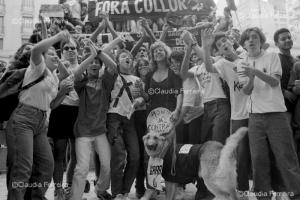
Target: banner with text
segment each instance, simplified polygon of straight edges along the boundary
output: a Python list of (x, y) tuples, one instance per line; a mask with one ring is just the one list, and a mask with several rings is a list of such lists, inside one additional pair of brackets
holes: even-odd
[(180, 16), (187, 15), (208, 16), (212, 9), (212, 8), (216, 6), (213, 0), (96, 0), (92, 1), (89, 1), (88, 5), (89, 15), (89, 21), (95, 21), (99, 20), (99, 12), (104, 12), (109, 13), (112, 20), (121, 20), (136, 19), (139, 17), (145, 17), (152, 18), (163, 17), (170, 12), (175, 13)]

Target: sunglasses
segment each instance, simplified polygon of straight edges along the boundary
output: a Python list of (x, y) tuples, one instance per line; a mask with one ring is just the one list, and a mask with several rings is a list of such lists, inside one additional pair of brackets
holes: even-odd
[(145, 49), (141, 49), (138, 51), (142, 52), (146, 52), (146, 50)]
[(65, 48), (64, 46), (64, 50), (69, 51), (70, 48), (73, 52), (76, 48), (74, 47), (70, 47), (66, 46)]

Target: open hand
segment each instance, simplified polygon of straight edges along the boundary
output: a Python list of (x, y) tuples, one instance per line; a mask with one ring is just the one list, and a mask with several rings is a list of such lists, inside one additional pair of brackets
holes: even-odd
[(202, 46), (205, 47), (211, 47), (215, 39), (215, 35), (213, 33), (213, 29), (211, 28), (206, 28), (201, 30), (201, 34)]

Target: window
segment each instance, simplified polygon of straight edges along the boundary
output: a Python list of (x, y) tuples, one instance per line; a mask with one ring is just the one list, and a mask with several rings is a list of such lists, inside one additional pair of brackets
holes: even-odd
[(0, 34), (4, 34), (4, 17), (2, 16), (0, 16)]
[(28, 43), (29, 39), (25, 38), (22, 38), (22, 44), (27, 43)]
[(4, 5), (4, 0), (0, 0), (0, 5)]
[(0, 49), (3, 50), (3, 38), (0, 38)]
[(27, 8), (28, 10), (28, 8), (32, 9), (33, 7), (33, 0), (22, 0), (22, 6), (23, 8)]
[(23, 17), (22, 20), (22, 33), (25, 34), (31, 35), (32, 34), (33, 26), (33, 18), (31, 17)]

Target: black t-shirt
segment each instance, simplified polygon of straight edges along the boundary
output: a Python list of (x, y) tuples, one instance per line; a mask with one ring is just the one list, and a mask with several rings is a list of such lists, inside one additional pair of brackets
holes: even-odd
[(158, 82), (153, 79), (153, 76), (154, 72), (150, 73), (148, 73), (146, 77), (145, 90), (149, 96), (149, 102), (147, 106), (147, 113), (151, 112), (154, 109), (159, 107), (163, 107), (169, 109), (171, 112), (175, 110), (177, 101), (177, 95), (181, 93), (182, 93), (182, 79), (171, 70), (169, 68), (168, 73), (168, 77), (162, 81)]
[[(281, 86), (282, 90), (287, 90), (290, 78), (291, 72), (293, 68), (294, 62), (294, 58), (292, 56), (284, 55), (280, 53), (279, 52), (279, 56), (281, 63), (282, 69)], [(294, 111), (293, 110), (293, 104), (286, 99), (285, 100), (285, 104), (287, 108), (288, 112)]]

